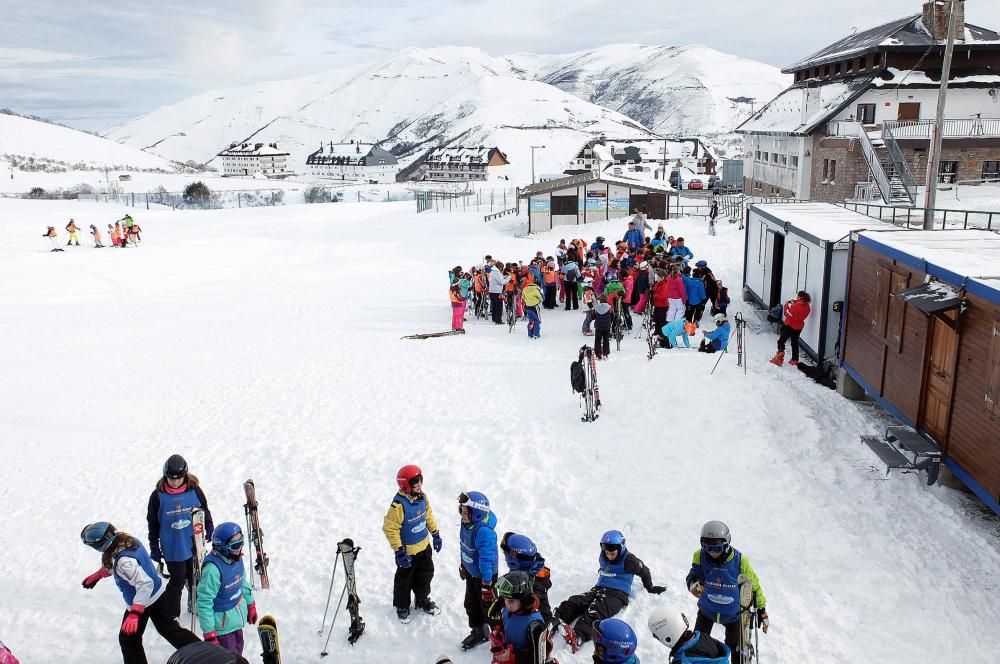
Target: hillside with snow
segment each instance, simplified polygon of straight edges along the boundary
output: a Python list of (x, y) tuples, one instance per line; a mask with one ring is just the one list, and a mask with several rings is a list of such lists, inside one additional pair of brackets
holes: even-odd
[(160, 156), (104, 138), (63, 126), (8, 114), (0, 114), (0, 162), (19, 164), (31, 159), (36, 167), (57, 168), (82, 167), (86, 169), (93, 168), (161, 170), (174, 171), (176, 165)]

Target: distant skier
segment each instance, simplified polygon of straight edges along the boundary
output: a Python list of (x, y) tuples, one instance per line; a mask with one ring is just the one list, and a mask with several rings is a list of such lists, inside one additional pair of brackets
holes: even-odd
[(527, 326), (528, 338), (533, 339), (540, 338), (541, 319), (540, 316), (539, 306), (543, 301), (543, 294), (537, 283), (532, 282), (524, 287), (521, 294), (521, 298), (528, 321)]
[(718, 202), (713, 196), (709, 214), (709, 223), (708, 234), (711, 236), (716, 236), (716, 221), (718, 214)]
[(731, 656), (730, 648), (717, 640), (692, 628), (686, 616), (678, 610), (668, 607), (662, 606), (655, 609), (649, 616), (648, 625), (654, 636), (658, 641), (670, 649), (669, 664), (729, 664)]
[(79, 247), (79, 235), (78, 237), (79, 227), (75, 223), (74, 219), (71, 218), (65, 229), (68, 233), (68, 241), (66, 245), (67, 247), (74, 243)]
[(727, 318), (724, 314), (720, 313), (712, 317), (716, 327), (713, 331), (704, 330), (702, 331), (704, 338), (698, 348), (699, 352), (710, 353), (720, 352), (726, 350), (731, 333), (731, 326)]
[(488, 608), (496, 598), (494, 584), (497, 578), (497, 565), (498, 559), (496, 531), (497, 519), (486, 496), (479, 491), (470, 491), (459, 496), (459, 510), (462, 521), (460, 528), (461, 557), (460, 576), (466, 583), (464, 604), (471, 632), (461, 643), (462, 650), (468, 650), (488, 641)]
[(614, 618), (608, 618), (594, 623), (594, 651), (593, 660), (594, 664), (641, 664), (636, 653), (638, 642), (637, 637), (631, 626), (621, 620)]
[(415, 597), (415, 607), (434, 616), (441, 611), (430, 597), (431, 584), (434, 574), (432, 547), (434, 552), (441, 552), (442, 542), (430, 503), (423, 491), (423, 477), (421, 469), (415, 465), (405, 465), (395, 474), (398, 490), (383, 521), (383, 531), (394, 554), (397, 567), (393, 585), (393, 603), (399, 620), (407, 624), (410, 620), (410, 608), (411, 594)]
[(150, 557), (139, 541), (127, 533), (119, 531), (109, 522), (95, 522), (84, 527), (80, 534), (83, 543), (102, 553), (102, 567), (84, 579), (81, 586), (92, 590), (100, 580), (113, 576), (116, 584), (128, 609), (124, 614), (118, 638), (123, 656), (124, 664), (147, 664), (142, 638), (147, 624), (151, 620), (156, 631), (176, 649), (198, 641), (198, 637), (180, 625), (163, 600), (167, 585), (157, 572)]
[(778, 366), (783, 364), (785, 354), (784, 352), (786, 340), (791, 342), (792, 358), (788, 365), (793, 366), (798, 365), (799, 355), (799, 338), (804, 327), (806, 318), (809, 316), (811, 309), (810, 305), (811, 297), (806, 291), (799, 291), (796, 299), (786, 302), (783, 309), (783, 322), (777, 344), (777, 352), (770, 362)]
[[(490, 302), (490, 306), (493, 323), (499, 325), (503, 324), (503, 290), (512, 277), (503, 272), (497, 265), (487, 265), (485, 269), (488, 275), (488, 287)], [(540, 274), (537, 279), (540, 281)]]
[(742, 553), (731, 546), (731, 534), (727, 525), (719, 521), (708, 521), (701, 530), (701, 547), (694, 552), (692, 566), (686, 579), (686, 583), (692, 595), (698, 598), (698, 614), (695, 624), (696, 631), (709, 636), (715, 624), (719, 623), (725, 626), (725, 644), (730, 647), (732, 664), (740, 662), (739, 648), (741, 627), (738, 578), (742, 573), (751, 583), (759, 622), (763, 631), (767, 633), (769, 626), (765, 597), (756, 573), (748, 560)]
[(490, 636), (492, 646), (493, 662), (501, 662), (505, 664), (536, 664), (542, 661), (547, 661), (551, 646), (548, 639), (544, 639), (546, 645), (540, 646), (541, 637), (546, 631), (546, 624), (542, 615), (538, 610), (538, 600), (533, 592), (533, 581), (531, 575), (524, 571), (513, 571), (497, 579), (496, 590), (500, 599), (491, 606), (491, 619), (497, 623)]
[(241, 527), (234, 522), (223, 522), (215, 529), (211, 538), (212, 551), (205, 557), (197, 593), (197, 613), (204, 640), (215, 643), (241, 656), (244, 648), (243, 628), (247, 624), (256, 624), (258, 617), (251, 586), (242, 558), (245, 539)]
[(467, 298), (463, 298), (461, 283), (457, 281), (450, 286), (449, 294), (452, 310), (452, 330), (458, 332), (464, 332), (464, 315)]
[(61, 252), (65, 250), (58, 245), (58, 234), (54, 226), (48, 226), (47, 231), (42, 236), (48, 240), (51, 248), (50, 252)]
[(526, 536), (518, 533), (507, 532), (502, 537), (500, 547), (504, 554), (506, 562), (510, 571), (525, 571), (533, 578), (533, 591), (538, 600), (538, 609), (548, 625), (553, 623), (552, 611), (547, 592), (552, 588), (551, 570), (546, 566), (544, 557), (539, 554), (533, 541)]
[(716, 297), (711, 301), (713, 302), (711, 312), (713, 316), (718, 313), (727, 314), (727, 310), (730, 303), (730, 299), (728, 289), (723, 284), (722, 280), (716, 280)]
[(614, 313), (611, 307), (608, 303), (607, 295), (601, 295), (594, 309), (594, 327), (595, 331), (594, 344), (594, 351), (595, 355), (598, 360), (606, 359), (610, 354), (610, 339)]
[(94, 244), (94, 248), (103, 248), (104, 246), (102, 243), (102, 235), (95, 225), (91, 225), (90, 230)]
[(182, 590), (187, 586), (189, 593), (188, 612), (193, 613), (195, 608), (190, 605), (190, 592), (194, 576), (193, 565), (201, 561), (194, 561), (194, 535), (191, 513), (194, 508), (201, 508), (205, 513), (205, 538), (211, 540), (214, 527), (208, 503), (197, 477), (189, 473), (187, 461), (179, 453), (170, 456), (164, 464), (162, 474), (149, 498), (147, 510), (148, 539), (151, 558), (162, 566), (164, 562), (169, 577), (163, 603), (175, 617), (180, 615)]
[[(653, 585), (650, 571), (638, 557), (630, 553), (625, 546), (625, 538), (620, 531), (612, 530), (604, 533), (600, 541), (600, 546), (598, 579), (596, 585), (587, 592), (569, 597), (558, 606), (554, 613), (555, 618), (564, 623), (567, 640), (572, 640), (578, 645), (592, 638), (592, 626), (597, 621), (612, 617), (628, 605), (634, 576), (639, 576), (646, 591), (652, 594), (659, 594), (665, 591), (665, 587)], [(569, 626), (576, 619), (576, 626)]]

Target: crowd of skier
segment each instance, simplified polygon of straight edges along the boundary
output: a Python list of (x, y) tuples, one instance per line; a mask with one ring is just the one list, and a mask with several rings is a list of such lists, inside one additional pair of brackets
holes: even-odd
[[(111, 246), (120, 248), (137, 247), (142, 241), (141, 234), (142, 230), (140, 226), (127, 212), (123, 218), (107, 225), (107, 233)], [(64, 246), (80, 246), (80, 236), (84, 231), (76, 224), (75, 220), (71, 218), (65, 227), (67, 242), (63, 245), (58, 232), (54, 226), (48, 226), (43, 236), (49, 244), (50, 252), (62, 252)], [(104, 248), (104, 233), (95, 225), (91, 223), (89, 230), (94, 248)]]

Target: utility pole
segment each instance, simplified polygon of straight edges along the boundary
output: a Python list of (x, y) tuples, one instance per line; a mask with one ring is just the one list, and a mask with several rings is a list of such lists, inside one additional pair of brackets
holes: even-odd
[(956, 5), (957, 0), (949, 0), (949, 9), (948, 32), (935, 120), (932, 130), (925, 185), (924, 217), (923, 230), (934, 230), (934, 209), (936, 205), (937, 183), (939, 172), (939, 163), (942, 146), (944, 123), (945, 105), (951, 66), (954, 51), (955, 33), (957, 20)]
[(532, 184), (536, 183), (535, 182), (535, 149), (545, 149), (546, 146), (543, 145), (539, 146), (535, 146), (530, 146), (531, 150), (531, 162)]
[(667, 139), (664, 137), (663, 154), (662, 168), (663, 174), (663, 179), (665, 182), (668, 178), (666, 171), (667, 169)]

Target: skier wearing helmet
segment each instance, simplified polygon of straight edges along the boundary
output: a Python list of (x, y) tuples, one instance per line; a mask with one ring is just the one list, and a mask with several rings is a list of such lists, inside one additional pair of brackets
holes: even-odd
[(258, 618), (252, 591), (242, 558), (245, 539), (241, 527), (234, 522), (225, 522), (216, 527), (211, 538), (212, 552), (205, 556), (197, 594), (197, 613), (205, 641), (217, 643), (228, 650), (241, 655), (244, 647), (243, 628), (246, 624), (255, 624)]
[(406, 465), (397, 472), (396, 479), (398, 490), (391, 503), (383, 522), (383, 531), (394, 554), (397, 567), (393, 585), (393, 605), (401, 622), (406, 623), (410, 621), (410, 607), (411, 593), (415, 598), (415, 607), (429, 614), (436, 615), (441, 611), (430, 597), (431, 582), (435, 573), (431, 551), (438, 552), (442, 549), (442, 540), (430, 504), (422, 489), (423, 478), (421, 469), (415, 465)]
[(494, 584), (498, 574), (497, 565), (498, 561), (496, 529), (497, 519), (491, 508), (488, 498), (482, 492), (470, 491), (459, 495), (459, 510), (462, 520), (460, 528), (461, 561), (459, 572), (466, 585), (464, 604), (471, 632), (461, 643), (462, 650), (468, 650), (488, 641), (488, 608), (496, 599)]
[(637, 649), (637, 637), (634, 631), (628, 624), (621, 620), (613, 618), (608, 618), (594, 623), (593, 627), (595, 647), (593, 661), (597, 664), (640, 664), (640, 660), (635, 653)]
[[(615, 529), (604, 533), (600, 542), (599, 566), (597, 583), (587, 592), (569, 597), (559, 605), (554, 613), (555, 618), (564, 623), (565, 638), (574, 650), (582, 643), (592, 638), (592, 627), (595, 622), (614, 616), (628, 605), (634, 576), (639, 576), (646, 591), (652, 594), (659, 594), (665, 591), (665, 587), (653, 585), (650, 571), (639, 558), (628, 551), (623, 534)], [(574, 626), (570, 626), (573, 620), (578, 620)]]
[(712, 353), (720, 351), (724, 351), (727, 347), (731, 331), (731, 326), (725, 314), (719, 313), (712, 317), (716, 327), (713, 331), (703, 330), (702, 332), (705, 337), (698, 348), (699, 352)]
[(148, 537), (150, 556), (162, 568), (165, 562), (168, 578), (164, 602), (176, 617), (180, 615), (182, 591), (186, 585), (189, 591), (188, 613), (193, 613), (194, 609), (190, 603), (190, 591), (194, 576), (194, 536), (191, 512), (195, 507), (204, 510), (206, 538), (211, 539), (214, 527), (207, 500), (199, 484), (198, 478), (189, 472), (187, 461), (179, 453), (170, 456), (164, 464), (162, 474), (149, 498), (147, 510)]
[[(495, 587), (500, 600), (491, 606), (490, 617), (497, 623), (490, 636), (491, 646), (494, 662), (504, 662), (508, 664), (534, 664), (546, 660), (552, 644), (548, 641), (546, 624), (542, 615), (538, 610), (538, 600), (533, 591), (533, 578), (527, 571), (512, 571), (498, 579)], [(544, 652), (540, 652), (540, 643), (545, 640)]]
[(669, 660), (670, 664), (729, 664), (731, 655), (729, 647), (713, 638), (692, 628), (686, 616), (678, 610), (669, 607), (661, 606), (654, 610), (648, 620), (648, 626), (657, 640), (670, 649)]
[(528, 573), (533, 579), (533, 591), (538, 601), (538, 609), (548, 625), (553, 622), (551, 606), (548, 597), (548, 591), (552, 588), (551, 572), (545, 563), (545, 559), (539, 554), (533, 541), (526, 536), (518, 533), (507, 532), (502, 537), (500, 545), (510, 572), (523, 571)]
[(695, 624), (695, 630), (709, 636), (715, 624), (720, 622), (725, 628), (725, 643), (731, 649), (731, 660), (733, 664), (740, 662), (740, 634), (741, 628), (738, 580), (742, 574), (751, 582), (754, 603), (757, 608), (757, 618), (763, 631), (767, 633), (769, 626), (769, 619), (765, 608), (766, 600), (757, 575), (746, 556), (731, 546), (731, 534), (727, 525), (720, 521), (708, 521), (701, 530), (701, 547), (694, 552), (692, 566), (686, 580), (689, 590), (698, 600), (698, 614)]
[(118, 639), (125, 664), (143, 664), (147, 662), (142, 640), (147, 623), (151, 620), (156, 631), (176, 649), (199, 641), (193, 633), (182, 627), (163, 601), (167, 585), (157, 572), (149, 555), (137, 539), (125, 532), (120, 532), (109, 522), (97, 522), (85, 526), (81, 533), (83, 543), (102, 553), (102, 567), (84, 579), (81, 586), (92, 590), (100, 580), (113, 576), (127, 608), (123, 618)]

